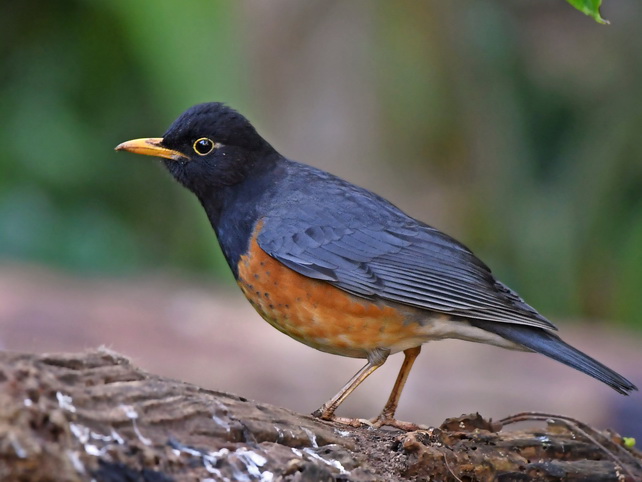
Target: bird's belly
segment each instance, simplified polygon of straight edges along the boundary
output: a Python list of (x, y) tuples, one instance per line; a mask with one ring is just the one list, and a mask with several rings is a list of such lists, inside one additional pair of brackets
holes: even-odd
[(427, 340), (424, 326), (417, 321), (409, 320), (405, 311), (383, 303), (371, 302), (349, 294), (327, 283), (300, 275), (269, 256), (253, 241), (248, 254), (242, 257), (238, 266), (238, 283), (247, 298), (263, 318), (280, 331), (301, 342), (319, 350), (345, 356), (364, 358), (375, 349), (388, 349), (393, 353), (421, 344)]

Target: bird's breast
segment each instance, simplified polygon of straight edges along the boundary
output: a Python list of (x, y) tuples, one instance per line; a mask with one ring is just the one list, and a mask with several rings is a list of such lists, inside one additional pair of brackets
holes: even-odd
[(247, 253), (239, 258), (237, 282), (244, 294), (263, 318), (280, 331), (301, 342), (319, 350), (345, 356), (364, 358), (374, 349), (385, 348), (394, 353), (425, 342), (425, 328), (417, 321), (409, 320), (406, 311), (382, 302), (372, 302), (356, 297), (325, 282), (304, 276), (285, 266), (262, 250), (256, 240), (260, 225), (251, 239)]

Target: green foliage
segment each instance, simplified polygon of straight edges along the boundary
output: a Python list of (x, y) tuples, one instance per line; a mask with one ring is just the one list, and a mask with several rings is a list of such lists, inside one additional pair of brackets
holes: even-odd
[(44, 3), (35, 0), (4, 5), (1, 23), (3, 50), (0, 92), (3, 127), (0, 131), (0, 256), (43, 262), (87, 272), (130, 273), (144, 268), (181, 265), (187, 268), (222, 270), (223, 262), (199, 205), (184, 194), (151, 159), (143, 160), (113, 153), (114, 145), (133, 136), (161, 136), (170, 121), (188, 105), (214, 98), (228, 99), (238, 105), (244, 77), (237, 42), (231, 42), (234, 13), (231, 4), (196, 0), (177, 2), (144, 0), (136, 1), (87, 2), (70, 0)]
[(585, 14), (593, 18), (597, 22), (603, 24), (608, 24), (609, 22), (603, 19), (600, 14), (599, 10), (602, 2), (602, 0), (567, 0), (567, 2), (580, 11)]

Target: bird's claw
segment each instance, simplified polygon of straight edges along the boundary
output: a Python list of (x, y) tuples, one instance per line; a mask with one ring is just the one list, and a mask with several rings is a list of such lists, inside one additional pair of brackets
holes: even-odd
[(374, 418), (369, 421), (369, 426), (373, 428), (380, 428), (384, 426), (392, 427), (407, 432), (427, 429), (429, 427), (409, 422), (398, 420), (391, 416), (387, 416), (383, 414), (378, 415), (380, 416)]
[(323, 414), (319, 409), (311, 414), (320, 419), (345, 425), (356, 428), (366, 427), (370, 429), (377, 429), (386, 426), (396, 428), (403, 431), (409, 431), (424, 430), (428, 428), (427, 426), (419, 425), (411, 422), (407, 422), (395, 419), (394, 417), (382, 414), (372, 419), (341, 417), (331, 414)]

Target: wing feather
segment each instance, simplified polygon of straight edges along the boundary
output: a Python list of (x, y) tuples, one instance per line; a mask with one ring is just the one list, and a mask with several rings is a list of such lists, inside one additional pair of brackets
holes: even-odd
[[(263, 218), (262, 228), (257, 240), (263, 250), (289, 267), (305, 276), (326, 281), (343, 290), (368, 299), (388, 300), (424, 309), (437, 311), (460, 317), (506, 323), (514, 323), (554, 330), (555, 326), (531, 307), (516, 293), (495, 278), (488, 267), (463, 245), (445, 234), (408, 216), (378, 196), (346, 183), (332, 192), (337, 194), (338, 200), (329, 204), (324, 202), (328, 194), (327, 185), (322, 186), (321, 193), (305, 196), (300, 192), (285, 204), (274, 208), (274, 213)], [(332, 183), (344, 182), (333, 178)], [(313, 183), (306, 189), (313, 189)]]

